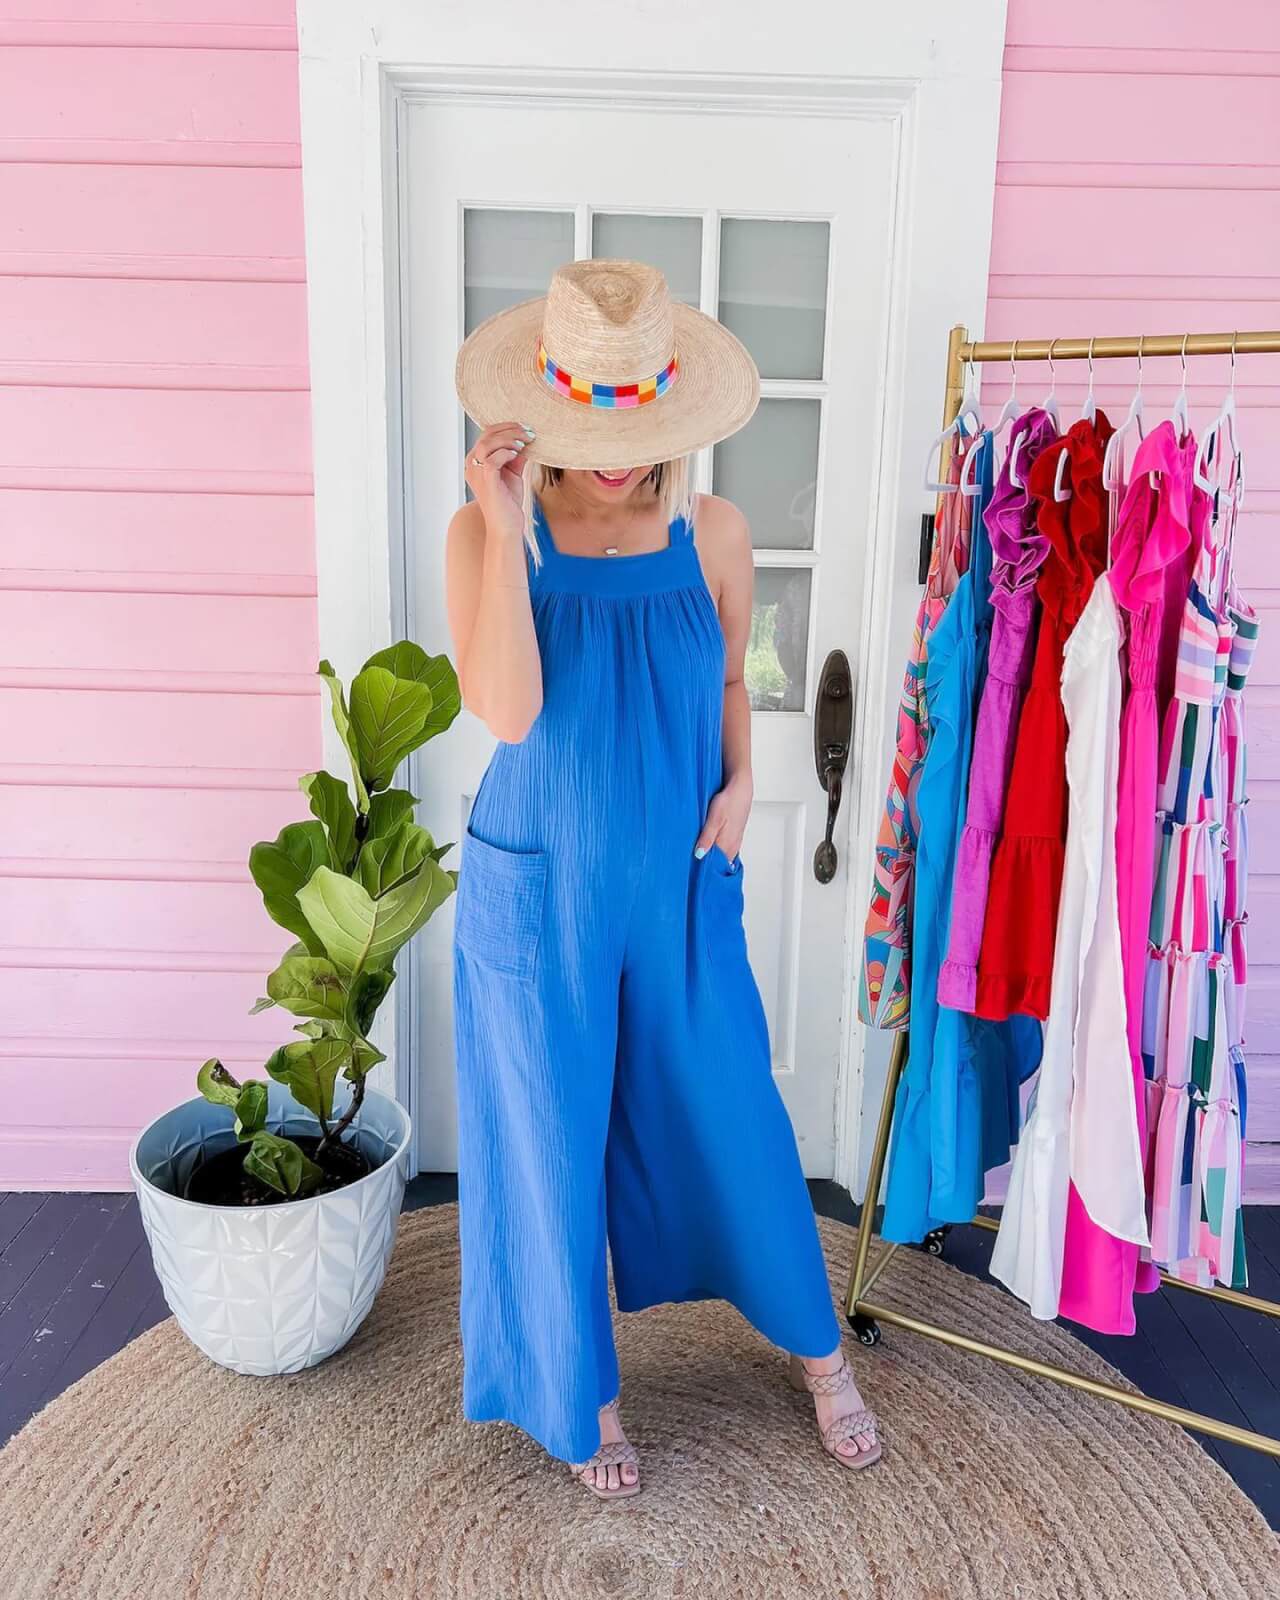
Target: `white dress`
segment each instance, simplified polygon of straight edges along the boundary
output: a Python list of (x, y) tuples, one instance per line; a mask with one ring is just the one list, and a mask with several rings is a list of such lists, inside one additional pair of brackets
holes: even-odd
[(1115, 846), (1121, 700), (1120, 622), (1110, 582), (1098, 580), (1063, 653), (1062, 696), (1067, 725), (1068, 824), (1042, 1064), (1014, 1163), (990, 1270), (1044, 1320), (1057, 1317), (1060, 1301), (1069, 1183), (1073, 1181), (1092, 1221), (1121, 1239), (1147, 1244), (1144, 1180), (1127, 1032), (1116, 886)]

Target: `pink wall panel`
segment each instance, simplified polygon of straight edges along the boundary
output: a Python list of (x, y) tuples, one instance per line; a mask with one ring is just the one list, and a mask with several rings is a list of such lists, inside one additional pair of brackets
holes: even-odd
[(307, 813), (296, 778), (321, 760), (296, 51), (292, 0), (51, 0), (0, 20), (0, 434), (0, 928), (0, 1185), (125, 1187), (127, 1146), (143, 1121), (192, 1091), (194, 1068), (215, 1052), (250, 1068), (281, 1040), (279, 1018), (247, 1014), (287, 936), (266, 918), (245, 866), (250, 844)]
[[(1280, 10), (1266, 0), (1242, 0), (1228, 9), (1169, 5), (1160, 0), (1081, 0), (1069, 7), (1010, 0), (986, 333), (994, 339), (1280, 327)], [(1280, 553), (1274, 536), (1280, 509), (1280, 357), (1252, 357), (1237, 365), (1241, 428), (1248, 459), (1248, 499), (1239, 534), (1240, 580), (1262, 611), (1264, 631), (1249, 695), (1251, 852), (1249, 1049), (1251, 1064), (1248, 1182), (1251, 1198), (1280, 1199)], [(1226, 360), (1190, 362), (1192, 425), (1216, 412), (1227, 378)], [(1148, 411), (1166, 414), (1180, 383), (1177, 359), (1144, 364)], [(1132, 392), (1136, 364), (1098, 366), (1097, 399), (1122, 412)], [(1065, 414), (1077, 413), (1088, 374), (1074, 363), (1059, 366), (1058, 396)], [(1047, 367), (1020, 368), (1019, 394), (1036, 399), (1047, 389)], [(984, 372), (984, 395), (1008, 393), (1008, 367)]]
[(229, 589), (256, 575), (288, 575), (314, 583), (315, 560), (311, 500), (307, 494), (82, 491), (52, 492), (0, 488), (0, 568), (65, 572), (69, 576), (86, 571), (134, 575), (138, 583), (159, 574), (222, 574)]

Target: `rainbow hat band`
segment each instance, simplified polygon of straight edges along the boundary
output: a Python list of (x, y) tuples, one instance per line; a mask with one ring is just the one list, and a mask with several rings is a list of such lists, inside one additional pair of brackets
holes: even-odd
[(589, 406), (607, 408), (631, 408), (649, 403), (664, 394), (674, 381), (678, 370), (677, 356), (674, 352), (666, 366), (653, 377), (626, 384), (593, 383), (589, 380), (571, 375), (552, 360), (539, 338), (537, 353), (537, 365), (547, 384), (570, 399)]

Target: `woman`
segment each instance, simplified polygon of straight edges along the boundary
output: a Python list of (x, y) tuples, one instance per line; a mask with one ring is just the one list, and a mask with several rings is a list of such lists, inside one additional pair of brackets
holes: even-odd
[(605, 1248), (620, 1309), (723, 1297), (791, 1355), (790, 1381), (813, 1392), (825, 1446), (844, 1466), (869, 1465), (881, 1451), (846, 1362), (792, 1128), (772, 1077), (765, 1016), (746, 955), (739, 850), (751, 803), (749, 704), (741, 676), (751, 612), (752, 547), (743, 515), (719, 497), (689, 494), (690, 453), (740, 428), (758, 404), (759, 376), (743, 346), (715, 320), (670, 300), (662, 273), (634, 261), (578, 261), (556, 272), (547, 295), (502, 312), (474, 330), (458, 354), (457, 385), (464, 407), (483, 428), (464, 469), (475, 499), (452, 517), (447, 544), (448, 611), (464, 701), (500, 740), (475, 797), (462, 845), (454, 951), (465, 1414), (472, 1420), (506, 1419), (524, 1429), (602, 1499), (639, 1492), (638, 1460), (621, 1427)]

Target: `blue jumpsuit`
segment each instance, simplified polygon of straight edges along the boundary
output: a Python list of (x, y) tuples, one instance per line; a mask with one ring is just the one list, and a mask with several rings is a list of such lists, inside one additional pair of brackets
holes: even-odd
[(831, 1353), (841, 1336), (791, 1123), (773, 1077), (766, 1018), (748, 957), (743, 921), (743, 863), (714, 845), (700, 862), (692, 850), (721, 777), (725, 641), (688, 524), (677, 517), (661, 551), (628, 556), (561, 555), (535, 500), (541, 566), (529, 559), (531, 604), (542, 664), (543, 707), (524, 741), (498, 744), (476, 794), (462, 841), (454, 942), (464, 1416), (474, 1421), (509, 1420), (558, 1458), (581, 1463), (600, 1447), (598, 1412), (620, 1389), (608, 1292), (606, 1244), (619, 1310), (716, 1297), (731, 1302), (770, 1342), (810, 1358)]

